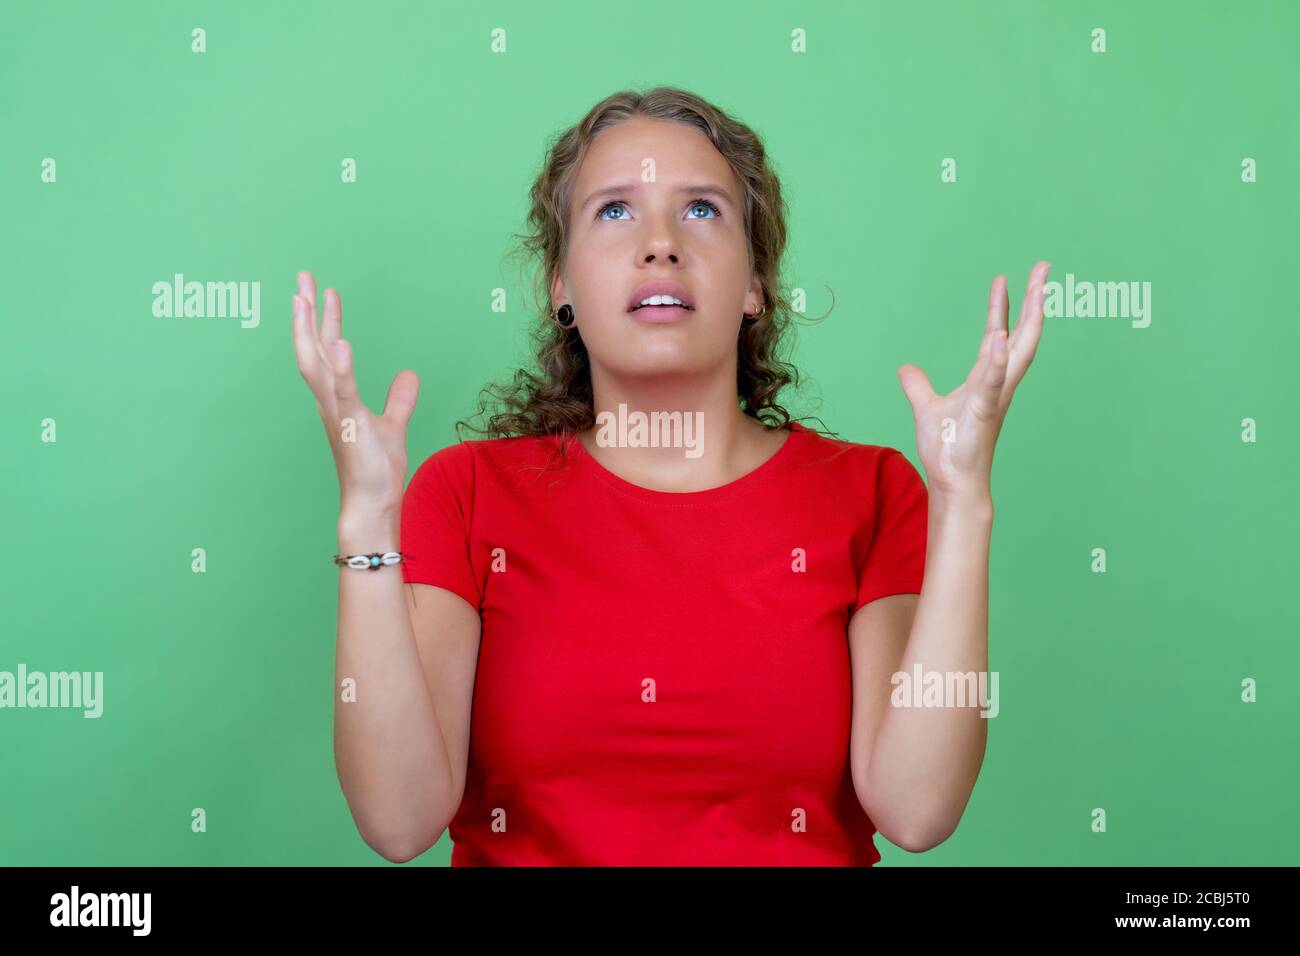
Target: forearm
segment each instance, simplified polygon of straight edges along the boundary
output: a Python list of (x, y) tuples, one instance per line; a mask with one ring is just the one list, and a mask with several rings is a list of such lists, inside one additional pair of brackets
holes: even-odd
[[(335, 762), (340, 782), (358, 829), (366, 843), (390, 859), (412, 857), (438, 838), (440, 827), (452, 808), (450, 763), (429, 690), (424, 679), (402, 583), (401, 568), (397, 564), (374, 571), (341, 568), (335, 690)], [(395, 516), (340, 517), (338, 538), (342, 554), (398, 550), (398, 528)]]
[[(899, 835), (908, 849), (926, 849), (943, 841), (956, 827), (968, 801), (983, 760), (987, 735), (987, 719), (981, 716), (980, 690), (985, 688), (988, 665), (988, 562), (993, 513), (992, 500), (985, 496), (957, 501), (931, 494), (924, 580), (909, 638), (899, 669), (901, 673), (881, 722), (865, 776), (863, 806), (885, 835)], [(960, 706), (945, 694), (941, 706), (925, 706), (926, 679), (940, 681), (939, 694), (947, 687), (976, 688)], [(923, 706), (914, 706), (913, 687), (918, 669), (924, 681), (914, 692), (923, 699)]]

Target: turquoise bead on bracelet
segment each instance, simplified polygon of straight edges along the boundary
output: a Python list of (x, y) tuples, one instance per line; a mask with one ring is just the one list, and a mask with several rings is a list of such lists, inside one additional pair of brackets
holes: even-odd
[(395, 565), (406, 557), (399, 552), (390, 552), (382, 553), (376, 552), (366, 555), (359, 555), (345, 556), (337, 554), (333, 555), (333, 562), (338, 565), (358, 569), (378, 570), (382, 565)]

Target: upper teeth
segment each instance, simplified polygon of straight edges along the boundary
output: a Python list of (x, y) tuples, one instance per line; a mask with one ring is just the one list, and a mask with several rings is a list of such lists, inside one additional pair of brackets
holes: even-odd
[(640, 302), (638, 307), (648, 305), (660, 305), (671, 304), (685, 307), (681, 299), (675, 297), (666, 295), (654, 295), (644, 299)]

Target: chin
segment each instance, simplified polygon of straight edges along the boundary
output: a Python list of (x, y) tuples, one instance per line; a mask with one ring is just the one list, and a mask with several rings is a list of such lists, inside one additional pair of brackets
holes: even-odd
[(632, 355), (621, 356), (615, 363), (605, 363), (611, 372), (621, 378), (664, 378), (680, 376), (694, 377), (707, 374), (720, 365), (720, 361), (710, 361), (708, 357), (687, 348), (673, 347), (669, 348), (644, 348)]

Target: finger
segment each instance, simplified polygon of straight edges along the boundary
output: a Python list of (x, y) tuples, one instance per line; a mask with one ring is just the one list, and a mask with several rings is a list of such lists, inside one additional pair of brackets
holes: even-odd
[(420, 382), (417, 373), (411, 370), (403, 370), (398, 373), (390, 386), (384, 410), (383, 416), (399, 426), (406, 427), (412, 415), (418, 395)]
[(1019, 317), (1017, 321), (1017, 331), (1022, 322), (1028, 317), (1033, 306), (1033, 300), (1036, 287), (1045, 285), (1050, 268), (1050, 263), (1045, 261), (1039, 261), (1032, 270), (1027, 281), (1026, 291)]
[(913, 408), (917, 410), (937, 397), (928, 377), (918, 366), (909, 363), (902, 366), (898, 369), (898, 376), (905, 394)]
[(327, 386), (329, 367), (309, 317), (309, 307), (305, 299), (300, 295), (294, 295), (293, 300), (293, 338), (298, 367), (304, 378), (315, 392)]
[(340, 339), (331, 348), (329, 354), (334, 374), (334, 390), (340, 414), (346, 416), (356, 411), (358, 395), (354, 373), (352, 351), (346, 339)]
[(1041, 306), (1025, 321), (1026, 332), (1014, 345), (1009, 347), (1009, 356), (1007, 376), (1008, 392), (1006, 400), (1010, 399), (1010, 394), (1021, 382), (1035, 356), (1042, 326), (1042, 313)]
[(972, 365), (963, 383), (967, 389), (979, 389), (984, 381), (989, 363), (991, 359), (993, 343), (1002, 330), (992, 326), (986, 326), (975, 362)]
[(995, 277), (990, 287), (986, 331), (995, 331), (999, 329), (1007, 330), (1008, 310), (1007, 281), (1005, 276), (1000, 275)]
[(327, 287), (324, 294), (323, 313), (321, 333), (321, 340), (324, 347), (329, 350), (340, 338), (342, 320), (341, 311), (341, 302), (336, 290)]
[(1018, 385), (1034, 358), (1044, 325), (1045, 282), (1050, 267), (1050, 263), (1042, 263), (1045, 267), (1040, 273), (1040, 281), (1033, 289), (1027, 299), (1025, 312), (1009, 342), (1009, 352), (1007, 380), (1011, 391)]
[(309, 271), (303, 271), (298, 274), (298, 289), (307, 301), (311, 310), (311, 316), (314, 327), (317, 314), (317, 301), (315, 279)]
[(977, 419), (984, 421), (996, 419), (1000, 415), (1003, 406), (1002, 398), (1008, 363), (1007, 335), (1004, 331), (998, 330), (992, 334), (988, 357), (984, 362), (976, 385), (971, 391), (970, 401), (972, 409)]
[(968, 388), (977, 388), (983, 379), (984, 371), (990, 358), (992, 345), (997, 334), (1003, 330), (998, 328), (993, 324), (988, 324), (985, 328), (976, 359), (963, 382)]

